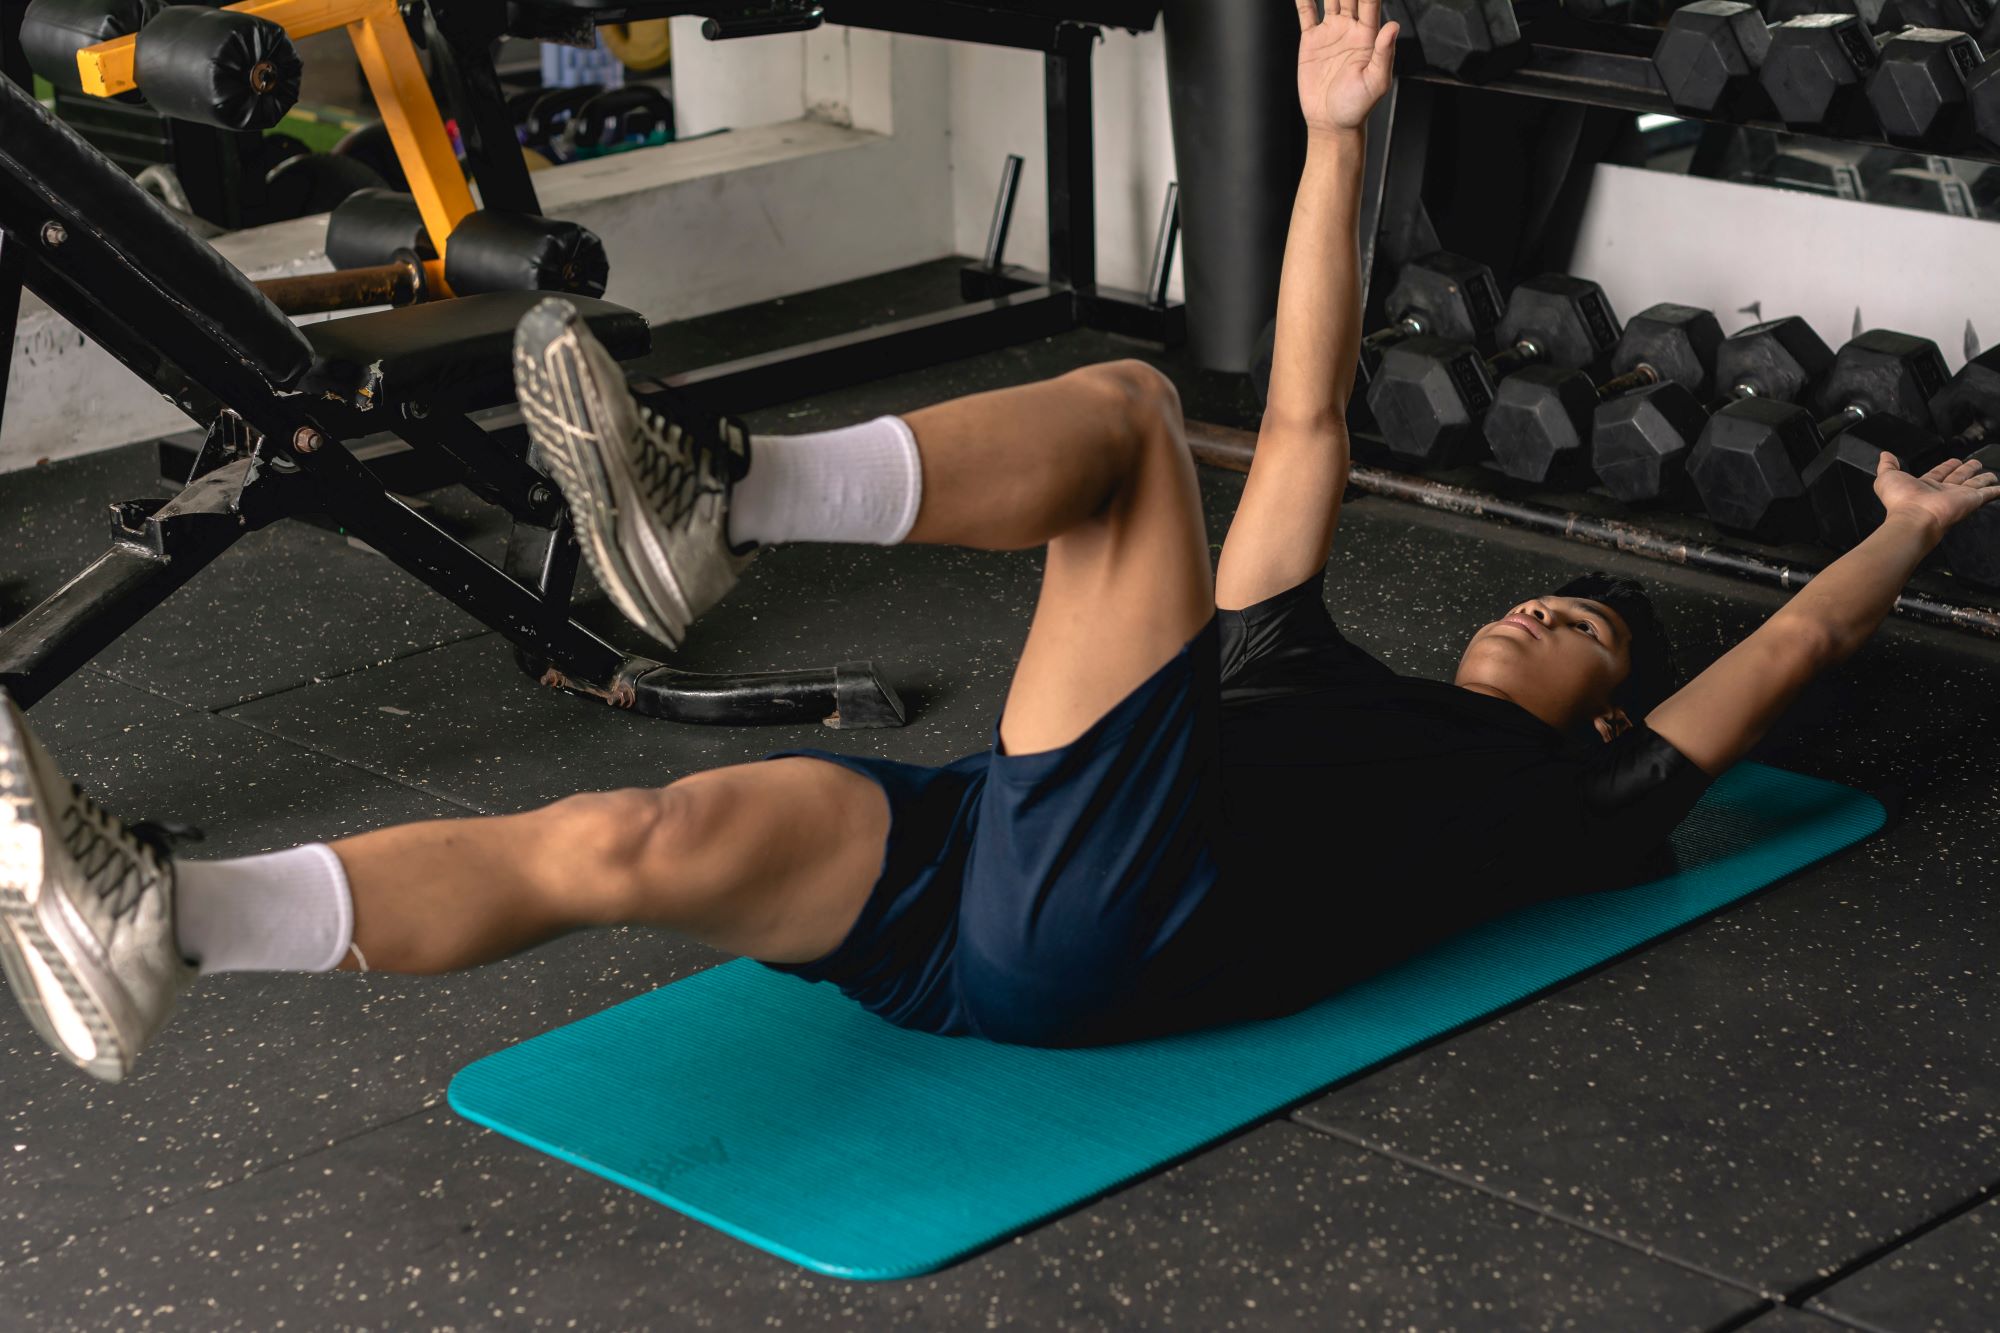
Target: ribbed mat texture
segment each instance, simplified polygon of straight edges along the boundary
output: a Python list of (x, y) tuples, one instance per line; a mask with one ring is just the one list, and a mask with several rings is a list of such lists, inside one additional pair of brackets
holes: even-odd
[(827, 1274), (872, 1281), (921, 1275), (1013, 1234), (1388, 1058), (1621, 954), (1876, 832), (1886, 820), (1876, 800), (1834, 784), (1745, 763), (1717, 782), (1674, 836), (1681, 872), (1651, 885), (1538, 905), (1463, 934), (1373, 980), (1286, 1019), (1101, 1050), (1045, 1051), (906, 1033), (862, 1011), (835, 992), (740, 960), (680, 981), (473, 1063), (452, 1081), (449, 1102), (464, 1117), (626, 1186), (786, 1259)]

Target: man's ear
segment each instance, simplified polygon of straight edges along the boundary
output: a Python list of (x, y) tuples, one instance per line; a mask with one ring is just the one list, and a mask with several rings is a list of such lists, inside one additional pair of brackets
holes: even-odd
[(1634, 723), (1621, 707), (1614, 707), (1592, 720), (1592, 726), (1604, 743), (1613, 741), (1633, 727)]

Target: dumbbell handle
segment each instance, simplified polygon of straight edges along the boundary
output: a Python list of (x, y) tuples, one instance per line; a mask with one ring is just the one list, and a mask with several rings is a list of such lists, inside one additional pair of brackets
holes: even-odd
[(1546, 354), (1541, 345), (1531, 337), (1523, 337), (1487, 360), (1487, 365), (1495, 380), (1530, 365), (1539, 364), (1547, 359)]
[(1421, 335), (1428, 332), (1421, 315), (1414, 313), (1405, 313), (1390, 324), (1361, 339), (1364, 352), (1376, 352), (1402, 341), (1408, 337)]
[(1821, 440), (1828, 440), (1869, 415), (1867, 408), (1854, 404), (1850, 404), (1815, 423), (1815, 432)]
[(1596, 391), (1600, 401), (1605, 401), (1636, 389), (1659, 383), (1663, 377), (1655, 368), (1647, 364), (1641, 364), (1597, 385)]

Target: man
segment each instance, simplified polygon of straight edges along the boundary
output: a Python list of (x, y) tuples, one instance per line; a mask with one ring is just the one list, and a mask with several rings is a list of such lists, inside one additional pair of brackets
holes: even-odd
[(802, 440), (748, 439), (737, 425), (641, 414), (614, 365), (560, 302), (544, 303), (519, 330), (517, 372), (533, 438), (565, 492), (585, 551), (616, 604), (655, 636), (676, 643), (762, 544), (809, 539), (1048, 549), (1041, 596), (990, 750), (937, 769), (804, 751), (688, 777), (663, 789), (586, 793), (519, 816), (420, 823), (232, 862), (175, 861), (152, 829), (125, 827), (61, 777), (10, 702), (0, 709), (0, 950), (14, 993), (48, 1041), (92, 1075), (117, 1080), (198, 974), (237, 969), (448, 971), (495, 960), (582, 926), (653, 924), (840, 988), (888, 1021), (932, 1032), (1057, 1046), (1137, 1038), (1295, 1010), (1457, 929), (1531, 900), (1630, 881), (1706, 786), (1749, 748), (1812, 677), (1858, 649), (1943, 532), (2000, 491), (1971, 463), (1910, 477), (1884, 455), (1876, 485), (1888, 519), (1749, 638), (1669, 699), (1666, 642), (1640, 590), (1600, 575), (1522, 601), (1472, 636), (1452, 682), (1402, 679), (1337, 634), (1320, 597), (1349, 463), (1344, 421), (1358, 342), (1357, 211), (1365, 116), (1389, 84), (1395, 25), (1380, 25), (1378, 0), (1300, 1), (1299, 92), (1311, 139), (1286, 256), (1268, 415), (1231, 533), (1214, 576), (1174, 387), (1143, 364), (1117, 363)]

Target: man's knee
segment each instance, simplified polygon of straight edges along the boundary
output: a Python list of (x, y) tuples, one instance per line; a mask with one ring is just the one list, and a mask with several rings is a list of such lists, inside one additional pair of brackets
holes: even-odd
[(594, 901), (602, 902), (613, 920), (636, 920), (658, 892), (665, 870), (676, 868), (684, 885), (714, 847), (727, 816), (726, 794), (696, 777), (661, 788), (629, 788), (571, 797), (555, 806), (565, 817), (556, 863), (568, 865), (579, 890)]
[(1084, 373), (1092, 376), (1119, 400), (1123, 421), (1132, 435), (1149, 443), (1165, 439), (1181, 442), (1185, 429), (1181, 400), (1176, 386), (1169, 377), (1146, 362), (1133, 358), (1089, 367)]
[(1084, 377), (1104, 395), (1117, 424), (1113, 436), (1119, 479), (1114, 491), (1127, 494), (1141, 477), (1162, 472), (1184, 478), (1189, 489), (1193, 488), (1193, 463), (1187, 449), (1181, 400), (1172, 379), (1145, 362), (1130, 359), (1091, 366), (1074, 373)]

